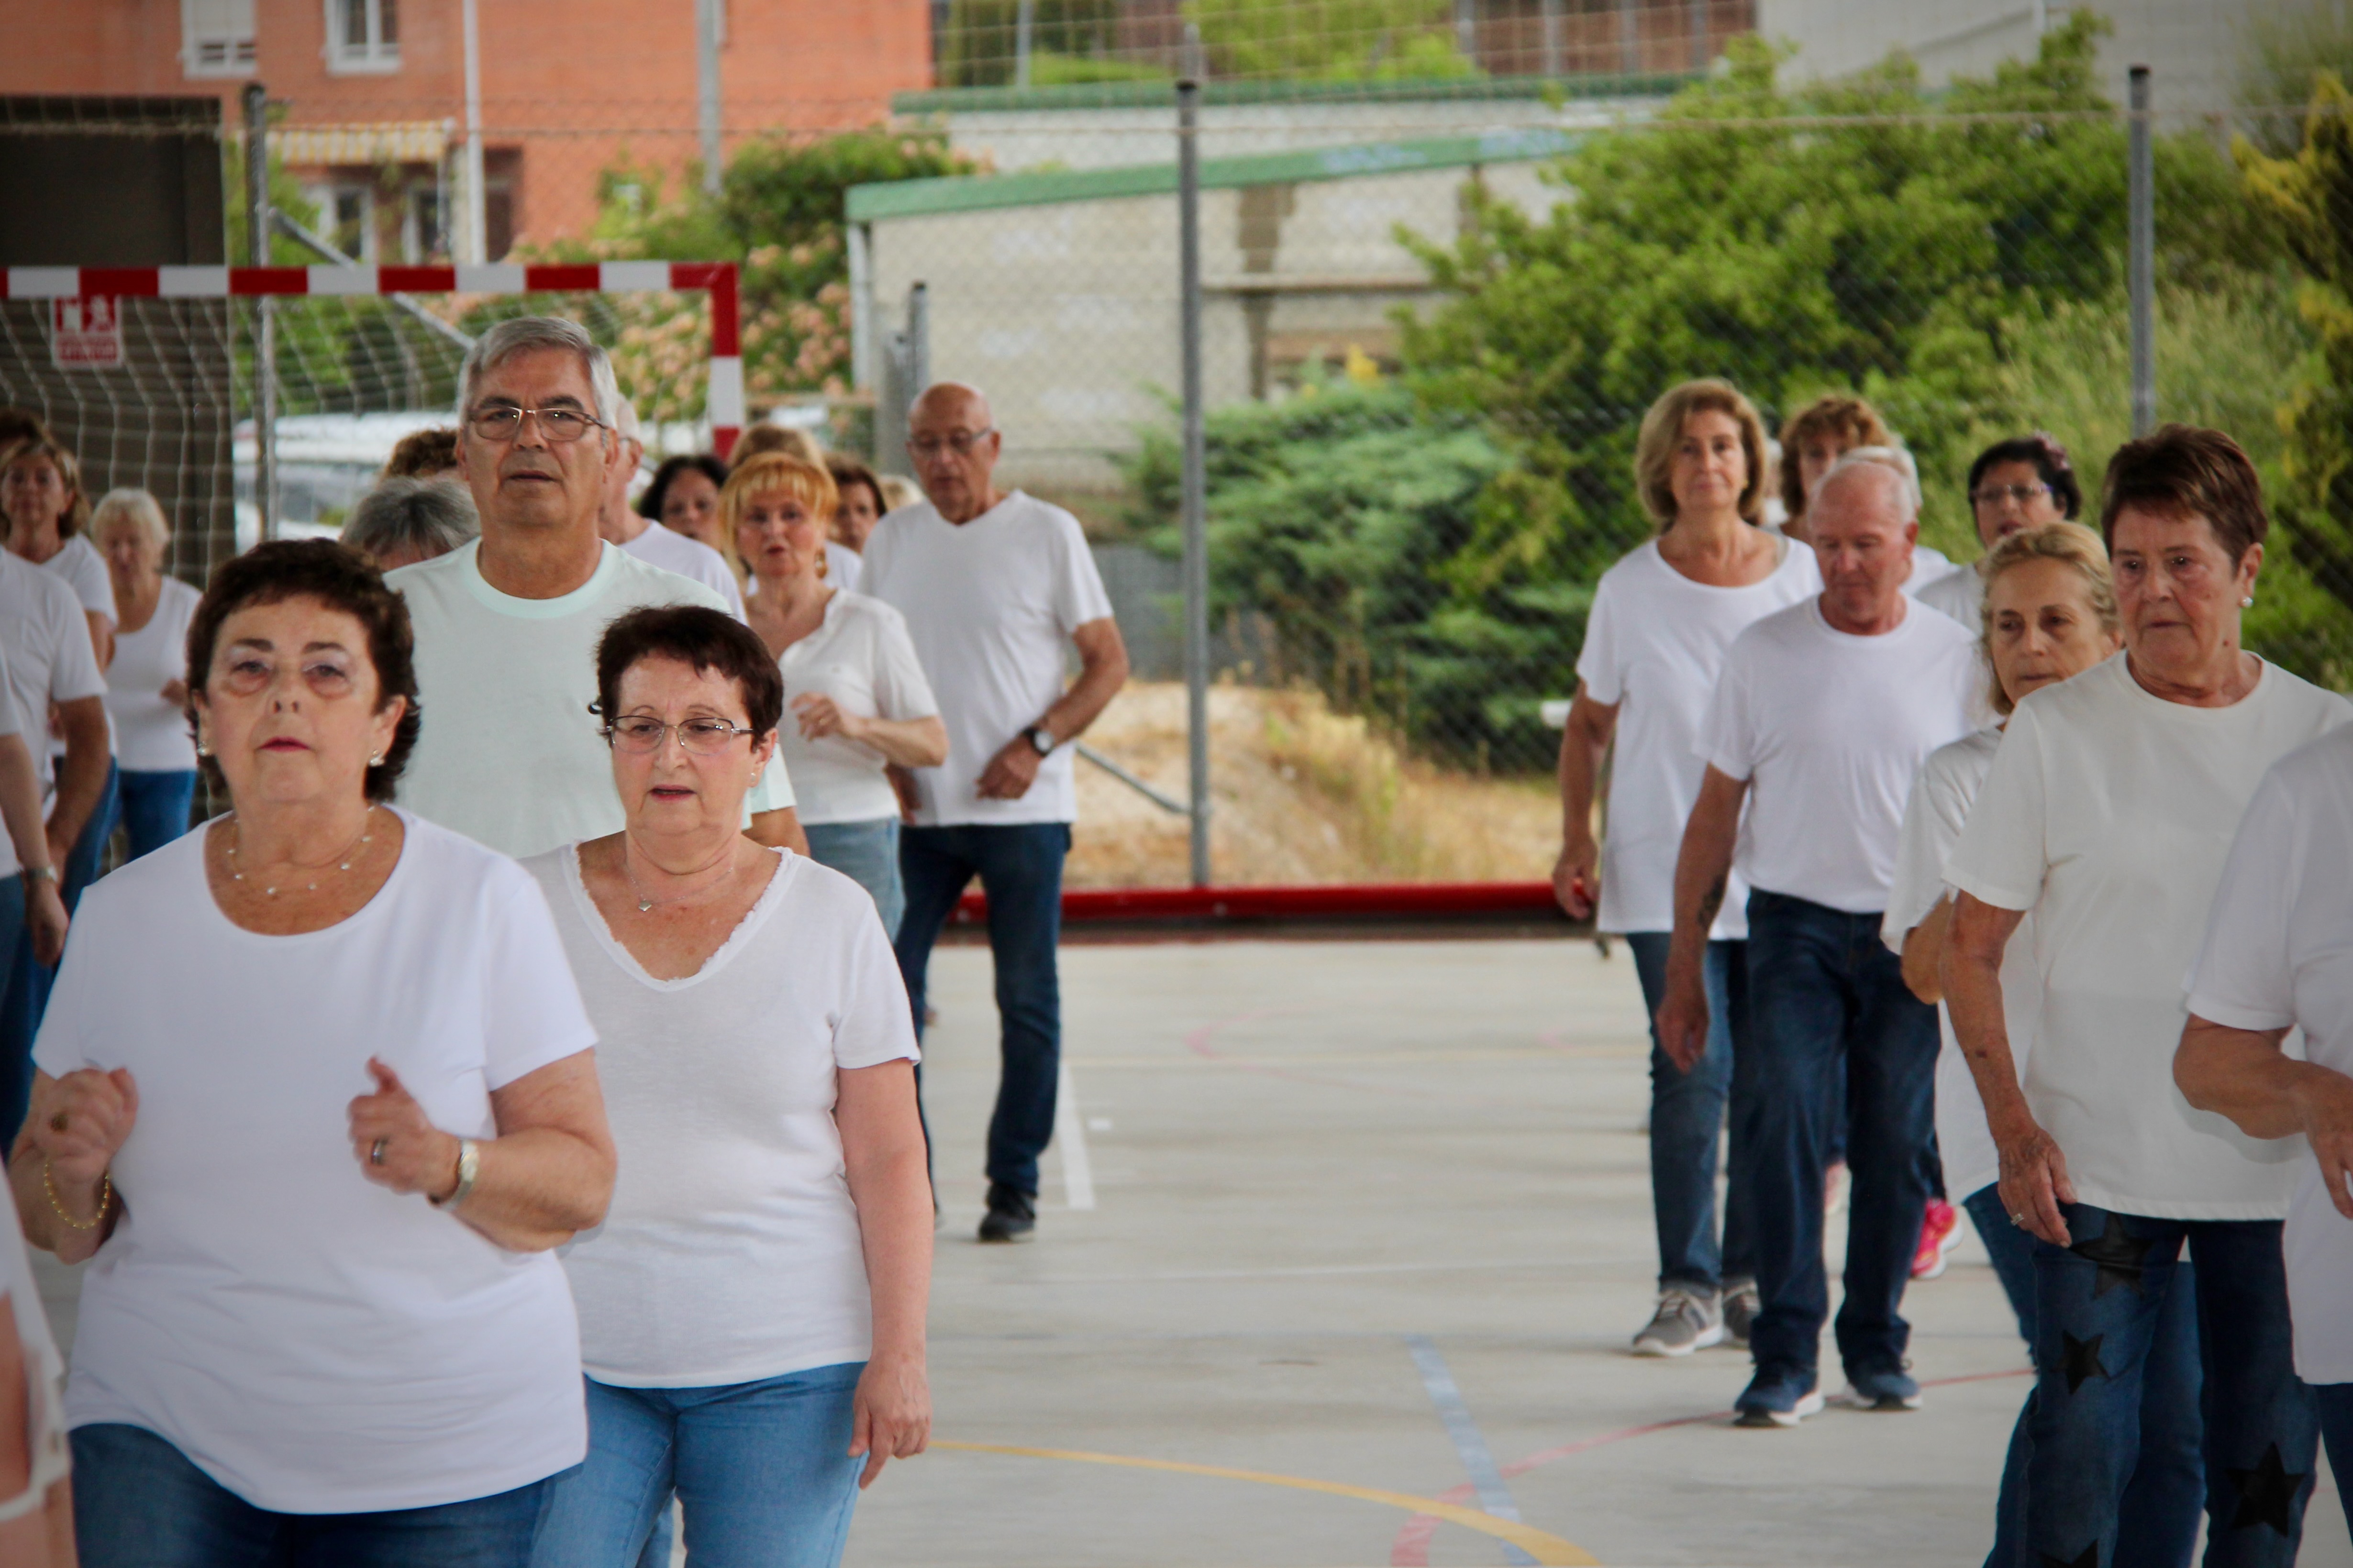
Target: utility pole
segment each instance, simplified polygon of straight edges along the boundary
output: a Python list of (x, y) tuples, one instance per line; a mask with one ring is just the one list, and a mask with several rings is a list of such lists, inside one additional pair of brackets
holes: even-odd
[(724, 0), (695, 0), (698, 48), (698, 109), (702, 156), (702, 189), (706, 195), (716, 198), (723, 190), (723, 164), (720, 57), (724, 22)]
[(485, 176), (478, 8), (478, 0), (463, 0), (462, 14), (466, 129), (464, 157), (464, 208), (466, 227), (463, 245), (451, 247), (453, 260), (480, 266), (488, 261)]
[(1177, 121), (1180, 241), (1180, 333), (1182, 352), (1182, 420), (1181, 509), (1188, 753), (1189, 856), (1192, 884), (1202, 889), (1211, 885), (1208, 723), (1208, 647), (1204, 384), (1198, 110), (1204, 63), (1198, 28), (1188, 24), (1177, 98)]
[(2136, 65), (2129, 71), (2128, 283), (2131, 340), (2132, 433), (2137, 439), (2156, 427), (2157, 402), (2154, 354), (2154, 191), (2150, 114), (2152, 77), (2148, 67)]
[[(267, 295), (256, 300), (253, 406), (256, 448), (255, 502), (259, 520), (259, 537), (265, 542), (277, 537), (278, 510), (275, 436), (276, 407), (274, 300)], [(265, 85), (256, 80), (244, 88), (243, 103), (246, 141), (246, 197), (248, 265), (259, 268), (269, 264), (270, 226), (267, 132), (268, 97)]]

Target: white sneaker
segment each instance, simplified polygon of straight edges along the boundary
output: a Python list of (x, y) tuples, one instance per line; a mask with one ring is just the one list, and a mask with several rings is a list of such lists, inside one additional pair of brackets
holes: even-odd
[(1662, 1289), (1652, 1320), (1632, 1341), (1632, 1352), (1638, 1356), (1679, 1357), (1722, 1342), (1725, 1334), (1717, 1294), (1679, 1286), (1669, 1286)]

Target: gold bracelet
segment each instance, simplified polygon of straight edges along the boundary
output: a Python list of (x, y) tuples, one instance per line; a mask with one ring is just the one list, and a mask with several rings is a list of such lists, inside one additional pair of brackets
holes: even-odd
[(77, 1221), (64, 1207), (54, 1186), (52, 1159), (45, 1155), (43, 1172), (45, 1187), (49, 1204), (56, 1215), (72, 1230), (86, 1232), (95, 1230), (102, 1224), (111, 1197), (111, 1173), (102, 1173), (100, 1198), (95, 1217), (88, 1222)]

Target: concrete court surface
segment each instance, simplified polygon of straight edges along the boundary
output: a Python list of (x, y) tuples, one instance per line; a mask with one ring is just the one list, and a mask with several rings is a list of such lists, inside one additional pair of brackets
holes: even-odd
[[(996, 1080), (996, 1021), (985, 949), (940, 949), (925, 1084), (944, 1205), (931, 1324), (938, 1447), (887, 1472), (860, 1504), (848, 1559), (861, 1567), (1215, 1568), (1598, 1561), (1613, 1565), (1968, 1564), (1983, 1560), (2002, 1449), (2026, 1385), (2015, 1324), (1973, 1237), (1947, 1275), (1907, 1296), (1926, 1409), (1895, 1415), (1831, 1409), (1793, 1432), (1734, 1430), (1723, 1415), (1746, 1379), (1746, 1354), (1719, 1348), (1674, 1363), (1632, 1359), (1624, 1349), (1653, 1302), (1646, 1139), (1647, 1038), (1630, 954), (1563, 940), (1083, 945), (1063, 952), (1066, 1054), (1076, 1104), (1046, 1163), (1039, 1241), (1017, 1247), (978, 1246), (983, 1131)], [(1440, 1499), (1476, 1511), (1482, 1478), (1489, 1512), (1513, 1511), (1545, 1536), (1524, 1548), (1368, 1492)], [(2353, 1564), (2341, 1508), (2324, 1465), (2301, 1561)], [(1250, 1479), (1138, 1466), (1136, 1460), (1256, 1472)], [(953, 1444), (1044, 1450), (1037, 1458)]]
[[(1906, 1302), (1927, 1409), (1886, 1416), (1831, 1409), (1790, 1433), (1732, 1430), (1724, 1414), (1746, 1378), (1746, 1355), (1720, 1348), (1678, 1362), (1636, 1361), (1624, 1347), (1652, 1305), (1643, 1017), (1629, 954), (1602, 959), (1588, 942), (1237, 942), (1071, 947), (1062, 954), (1071, 1114), (1046, 1165), (1039, 1241), (1018, 1248), (978, 1246), (983, 1131), (996, 1079), (996, 1023), (986, 949), (939, 950), (926, 1086), (944, 1200), (932, 1321), (934, 1449), (889, 1470), (860, 1503), (848, 1556), (858, 1568), (1365, 1568), (1535, 1562), (1777, 1568), (1899, 1563), (1973, 1568), (1985, 1552), (2001, 1449), (2026, 1384), (2014, 1326), (1975, 1239)], [(2324, 1465), (2301, 1561), (2353, 1566), (2340, 1506)], [(78, 1274), (36, 1255), (54, 1322), (69, 1339)], [(1524, 1548), (1467, 1526), (1482, 1509), (1525, 1521)], [(1417, 1498), (1452, 1505), (1447, 1521), (1417, 1514)]]

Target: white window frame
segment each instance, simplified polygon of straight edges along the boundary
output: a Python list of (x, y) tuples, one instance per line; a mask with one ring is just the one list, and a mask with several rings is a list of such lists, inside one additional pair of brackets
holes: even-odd
[[(207, 36), (200, 30), (198, 11), (204, 0), (181, 0), (183, 39), (182, 58), (184, 76), (189, 79), (248, 78), (257, 73), (257, 40), (251, 4), (245, 5), (245, 32), (241, 37), (233, 31)], [(206, 46), (218, 47), (218, 58), (206, 58)]]
[(382, 13), (384, 5), (397, 0), (364, 0), (369, 37), (356, 47), (345, 40), (342, 30), (343, 14), (350, 0), (322, 0), (325, 24), (324, 60), (331, 74), (385, 74), (397, 71), (402, 64), (398, 41), (386, 42), (382, 39)]

